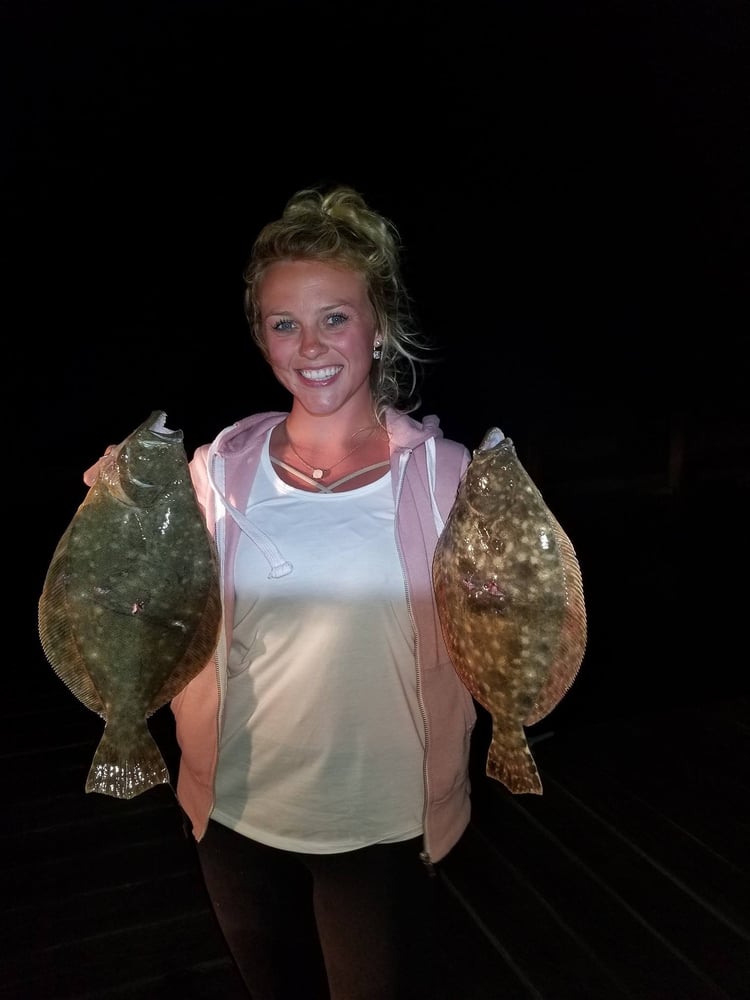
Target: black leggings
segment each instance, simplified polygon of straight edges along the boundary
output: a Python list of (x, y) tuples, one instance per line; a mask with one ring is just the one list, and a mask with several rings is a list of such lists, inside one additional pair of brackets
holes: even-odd
[(430, 921), (434, 915), (433, 897), (438, 879), (430, 877), (420, 859), (421, 838), (342, 853), (314, 855), (289, 852), (259, 844), (212, 820), (204, 837), (198, 844), (198, 854), (207, 890), (222, 931), (253, 1000), (396, 1000), (435, 997), (429, 979)]

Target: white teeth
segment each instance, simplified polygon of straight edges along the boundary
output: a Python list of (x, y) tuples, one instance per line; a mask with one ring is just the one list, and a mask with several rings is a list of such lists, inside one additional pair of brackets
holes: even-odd
[(344, 366), (334, 366), (330, 367), (315, 369), (303, 369), (299, 370), (301, 375), (308, 380), (319, 381), (325, 380), (330, 378), (337, 374), (342, 368)]

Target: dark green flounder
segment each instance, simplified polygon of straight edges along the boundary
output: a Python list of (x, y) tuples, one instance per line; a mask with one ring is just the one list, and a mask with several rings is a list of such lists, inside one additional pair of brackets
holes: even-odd
[(433, 561), (434, 590), (445, 641), (455, 667), (473, 697), (492, 716), (492, 738), (485, 772), (515, 793), (542, 793), (541, 780), (523, 728), (539, 721), (553, 709), (574, 681), (584, 655), (588, 633), (580, 567), (571, 543), (516, 456), (513, 443), (496, 428), (490, 428), (472, 458), (438, 542)]
[(105, 729), (89, 770), (85, 790), (129, 799), (160, 783), (169, 783), (169, 772), (145, 720), (171, 699), (206, 665), (217, 643), (221, 617), (217, 554), (192, 486), (181, 431), (168, 430), (164, 411), (157, 411), (100, 462), (98, 476), (56, 547), (39, 602), (39, 633), (45, 655), (60, 678), (85, 706), (105, 719)]

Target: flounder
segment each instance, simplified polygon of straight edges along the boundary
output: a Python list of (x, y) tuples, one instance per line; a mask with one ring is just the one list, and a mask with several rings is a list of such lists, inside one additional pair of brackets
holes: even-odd
[(542, 793), (542, 783), (523, 728), (544, 719), (572, 685), (583, 659), (587, 638), (587, 621), (580, 566), (572, 544), (518, 458), (512, 441), (497, 428), (490, 428), (474, 452), (440, 537), (433, 558), (433, 585), (443, 634), (453, 664), (472, 696), (492, 716), (492, 736), (486, 763), (486, 775), (503, 783), (513, 793)]
[(46, 658), (74, 695), (106, 722), (87, 777), (85, 789), (127, 800), (158, 784), (169, 783), (169, 771), (145, 720), (171, 699), (207, 664), (217, 643), (222, 613), (216, 548), (193, 489), (181, 431), (167, 428), (165, 412), (158, 410), (99, 462), (97, 477), (57, 545), (45, 579), (38, 610), (39, 634)]

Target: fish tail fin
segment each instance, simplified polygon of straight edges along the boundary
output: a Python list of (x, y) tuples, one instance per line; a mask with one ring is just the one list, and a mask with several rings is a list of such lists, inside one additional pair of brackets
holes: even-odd
[(123, 799), (129, 799), (140, 794), (157, 785), (170, 783), (170, 776), (165, 762), (148, 728), (144, 725), (143, 730), (136, 739), (125, 741), (115, 738), (106, 726), (90, 767), (85, 788), (85, 792), (95, 792)]
[(537, 767), (525, 738), (522, 733), (522, 742), (515, 746), (503, 745), (493, 736), (487, 755), (486, 774), (504, 785), (514, 794), (525, 793), (542, 794), (542, 784)]

